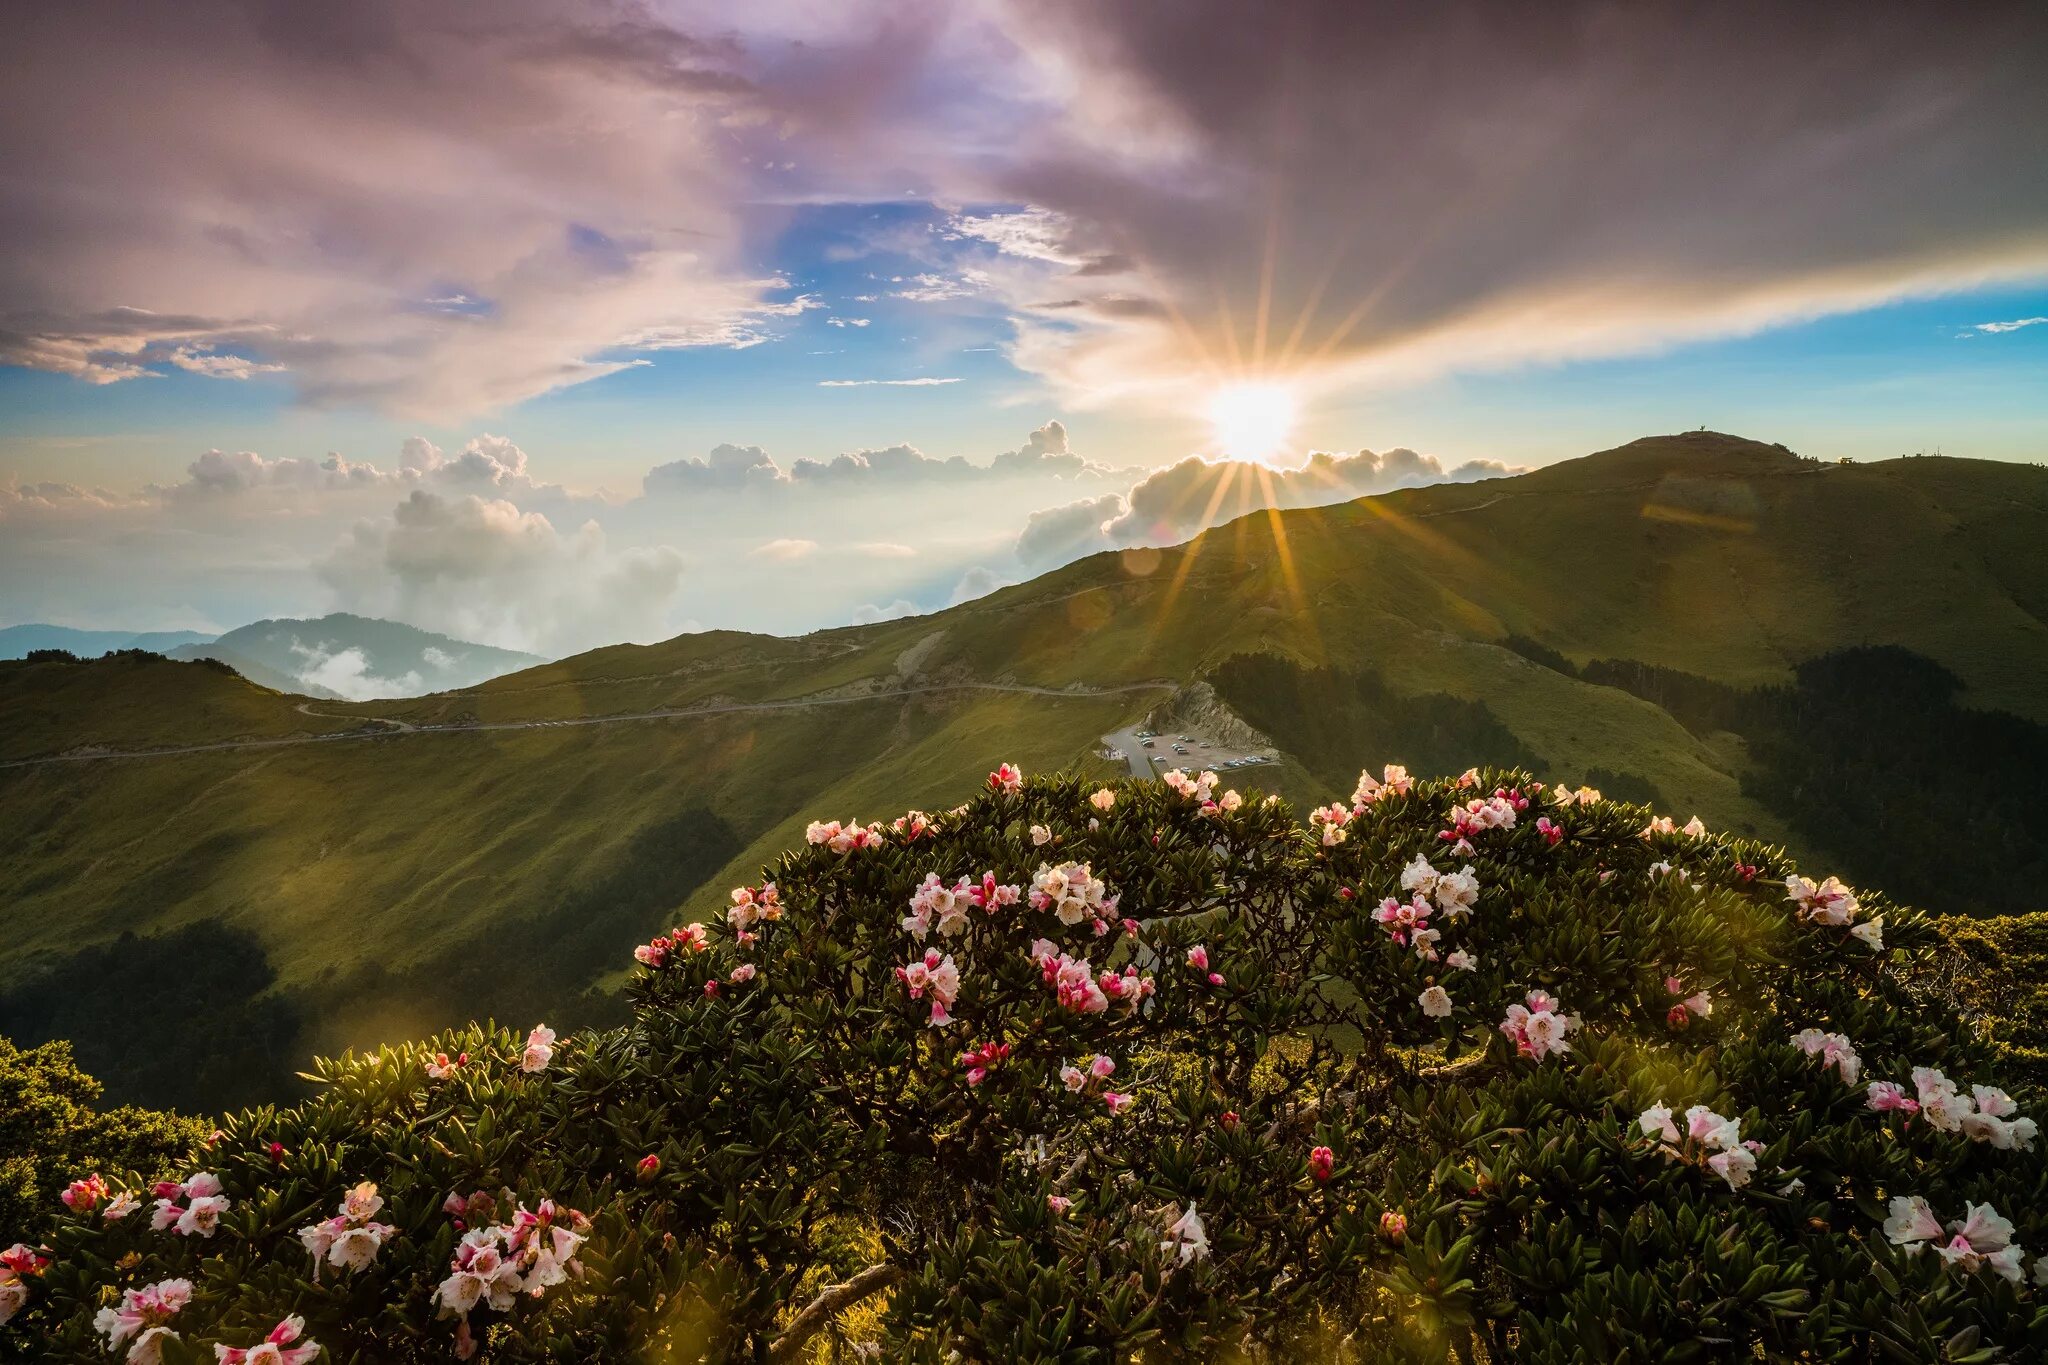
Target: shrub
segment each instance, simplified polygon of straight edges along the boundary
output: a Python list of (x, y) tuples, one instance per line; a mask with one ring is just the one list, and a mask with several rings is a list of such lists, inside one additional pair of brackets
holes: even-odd
[(64, 1217), (16, 1286), (59, 1322), (44, 1343), (54, 1358), (101, 1361), (143, 1339), (173, 1365), (265, 1343), (276, 1360), (799, 1360), (854, 1351), (893, 1360), (1989, 1358), (2048, 1346), (2048, 1215), (2030, 1091), (1997, 1091), (1988, 1045), (1910, 974), (1940, 943), (1928, 921), (1873, 894), (1798, 878), (1779, 852), (1506, 772), (1411, 784), (1397, 769), (1307, 818), (1175, 772), (1162, 784), (1024, 780), (1006, 766), (964, 807), (878, 825), (820, 823), (717, 923), (687, 925), (638, 948), (629, 1026), (565, 1038), (484, 1027), (315, 1066), (315, 1100), (233, 1116), (184, 1179)]

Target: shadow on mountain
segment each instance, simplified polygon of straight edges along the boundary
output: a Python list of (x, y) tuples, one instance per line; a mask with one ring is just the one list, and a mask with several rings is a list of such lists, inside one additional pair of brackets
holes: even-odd
[(1279, 655), (1258, 653), (1233, 656), (1215, 670), (1208, 680), (1234, 712), (1300, 761), (1314, 777), (1340, 791), (1349, 791), (1358, 777), (1361, 755), (1404, 765), (1416, 774), (1454, 773), (1474, 765), (1542, 769), (1542, 761), (1484, 703), (1437, 692), (1407, 697), (1394, 691), (1378, 672), (1305, 667)]
[(225, 1109), (289, 1096), (302, 1056), (303, 1011), (291, 997), (270, 991), (276, 978), (261, 941), (253, 934), (212, 919), (151, 938), (128, 934), (61, 959), (0, 996), (0, 1032), (26, 1048), (54, 1039), (70, 1039), (80, 1068), (102, 1080), (109, 1102), (186, 1110)]
[(1746, 740), (1750, 760), (1742, 788), (1841, 862), (1836, 870), (1853, 884), (1879, 886), (1896, 899), (1945, 913), (2004, 913), (2037, 907), (2048, 872), (2048, 823), (2039, 813), (2036, 791), (2048, 763), (2048, 728), (2005, 712), (1973, 710), (1959, 704), (1960, 679), (1930, 659), (1896, 646), (1857, 647), (1820, 656), (1797, 667), (1792, 684), (1745, 690), (1689, 674), (1629, 660), (1595, 660), (1577, 668), (1544, 647), (1511, 642), (1521, 653), (1582, 681), (1620, 688), (1655, 704), (1698, 736), (1730, 731)]

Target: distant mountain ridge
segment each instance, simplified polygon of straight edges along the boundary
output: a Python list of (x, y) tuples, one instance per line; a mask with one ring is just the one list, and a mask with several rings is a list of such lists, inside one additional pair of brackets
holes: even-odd
[(166, 653), (177, 648), (208, 643), (217, 638), (210, 634), (192, 631), (134, 632), (78, 629), (40, 623), (28, 623), (0, 628), (0, 659), (21, 659), (34, 649), (60, 649), (84, 657), (95, 657), (119, 649), (136, 648)]
[(339, 612), (315, 619), (276, 619), (253, 622), (210, 641), (183, 646), (168, 653), (179, 659), (215, 658), (263, 685), (312, 697), (352, 700), (404, 697), (471, 687), (507, 673), (546, 662), (541, 656), (468, 642), (396, 622)]

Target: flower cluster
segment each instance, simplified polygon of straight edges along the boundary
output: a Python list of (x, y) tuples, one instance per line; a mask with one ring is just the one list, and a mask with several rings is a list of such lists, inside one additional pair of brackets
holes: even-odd
[(777, 922), (783, 917), (779, 890), (774, 882), (768, 881), (757, 889), (743, 886), (734, 889), (730, 894), (731, 905), (727, 911), (727, 922), (737, 933), (747, 933), (758, 922)]
[(553, 1059), (557, 1037), (556, 1032), (542, 1023), (531, 1030), (523, 1048), (520, 1069), (526, 1074), (535, 1074), (547, 1069)]
[(807, 826), (806, 837), (810, 844), (827, 846), (835, 853), (843, 854), (869, 847), (876, 843), (880, 837), (874, 826), (865, 826), (856, 821), (844, 823), (837, 821), (813, 821)]
[[(2014, 1284), (2021, 1283), (2024, 1248), (2012, 1242), (2014, 1225), (1988, 1204), (1966, 1203), (1964, 1217), (1943, 1226), (1926, 1199), (1918, 1195), (1892, 1197), (1883, 1230), (1889, 1240), (1912, 1254), (1931, 1247), (1944, 1262), (1967, 1273), (1987, 1269)], [(2036, 1280), (2048, 1285), (2048, 1257), (2035, 1262)]]
[(431, 1080), (445, 1080), (452, 1077), (469, 1062), (469, 1053), (460, 1051), (452, 1060), (446, 1052), (437, 1052), (424, 1066), (425, 1073)]
[(481, 1304), (501, 1313), (509, 1310), (521, 1292), (538, 1299), (550, 1288), (582, 1273), (576, 1254), (589, 1235), (590, 1221), (579, 1211), (558, 1206), (550, 1199), (543, 1199), (533, 1213), (520, 1204), (508, 1222), (475, 1227), (465, 1233), (454, 1251), (450, 1273), (435, 1290), (441, 1316), (459, 1318), (456, 1354), (465, 1360), (474, 1353), (475, 1345), (467, 1316)]
[(29, 1297), (28, 1280), (42, 1273), (48, 1263), (48, 1257), (40, 1251), (20, 1242), (0, 1253), (0, 1325), (8, 1322), (27, 1305)]
[(1033, 875), (1028, 902), (1033, 909), (1052, 912), (1063, 925), (1073, 926), (1092, 919), (1097, 936), (1107, 933), (1116, 919), (1117, 896), (1109, 892), (1105, 883), (1094, 875), (1090, 864), (1072, 862), (1057, 866), (1041, 865)]
[(1017, 904), (1022, 894), (1020, 886), (1000, 883), (993, 872), (985, 872), (978, 882), (962, 877), (949, 886), (935, 873), (928, 874), (909, 901), (910, 914), (902, 920), (902, 928), (921, 942), (935, 929), (943, 937), (956, 936), (967, 927), (969, 909), (979, 909), (992, 916), (999, 908)]
[(1208, 983), (1213, 986), (1225, 985), (1225, 979), (1221, 973), (1211, 969), (1211, 963), (1206, 945), (1198, 943), (1187, 950), (1185, 957), (1186, 964), (1204, 974)]
[(979, 1086), (993, 1069), (1010, 1057), (1012, 1049), (1008, 1043), (990, 1043), (974, 1047), (960, 1054), (959, 1062), (965, 1070), (967, 1085)]
[(1221, 779), (1216, 772), (1205, 770), (1192, 778), (1178, 768), (1169, 770), (1160, 779), (1167, 787), (1184, 797), (1200, 803), (1210, 803), (1214, 789)]
[(1352, 797), (1352, 806), (1359, 811), (1384, 797), (1409, 795), (1414, 781), (1404, 766), (1392, 764), (1384, 766), (1381, 778), (1376, 779), (1367, 771), (1362, 771)]
[(301, 1228), (298, 1236), (313, 1260), (315, 1282), (323, 1262), (354, 1274), (369, 1267), (386, 1241), (396, 1234), (396, 1229), (373, 1220), (385, 1203), (373, 1182), (362, 1182), (349, 1191), (342, 1201), (335, 1216)]
[(213, 1237), (220, 1217), (231, 1205), (230, 1199), (223, 1194), (221, 1182), (213, 1173), (202, 1172), (183, 1182), (162, 1182), (154, 1187), (155, 1207), (151, 1225), (154, 1230), (172, 1229), (182, 1236)]
[(1836, 877), (1830, 876), (1818, 883), (1795, 873), (1785, 878), (1786, 898), (1795, 905), (1795, 913), (1800, 920), (1830, 927), (1847, 927), (1850, 933), (1874, 952), (1883, 950), (1884, 916), (1878, 915), (1859, 923), (1855, 921), (1862, 907), (1855, 894)]
[(1732, 1191), (1748, 1185), (1756, 1167), (1756, 1155), (1763, 1145), (1742, 1139), (1740, 1118), (1725, 1118), (1703, 1105), (1694, 1105), (1685, 1112), (1685, 1129), (1681, 1132), (1669, 1107), (1659, 1101), (1638, 1115), (1637, 1125), (1642, 1134), (1658, 1139), (1662, 1151), (1676, 1159), (1703, 1159), (1703, 1164), (1724, 1180)]
[(295, 1315), (278, 1322), (261, 1343), (247, 1348), (215, 1345), (216, 1365), (309, 1365), (322, 1353), (318, 1342), (308, 1339), (301, 1340), (305, 1327), (304, 1318)]
[(1339, 803), (1333, 803), (1329, 806), (1312, 810), (1308, 816), (1311, 827), (1319, 831), (1320, 843), (1327, 848), (1342, 844), (1348, 837), (1348, 826), (1357, 814), (1352, 807)]
[(1132, 1095), (1107, 1088), (1107, 1082), (1117, 1069), (1114, 1060), (1106, 1055), (1097, 1053), (1084, 1067), (1071, 1064), (1063, 1065), (1058, 1076), (1068, 1093), (1084, 1095), (1099, 1095), (1111, 1114), (1121, 1113), (1136, 1101)]
[[(673, 958), (707, 951), (710, 945), (705, 925), (699, 921), (675, 929), (671, 934), (657, 936), (647, 944), (637, 946), (633, 953), (635, 960), (643, 965), (655, 968), (662, 968)], [(736, 904), (730, 914), (738, 914), (740, 907)], [(742, 888), (733, 893), (736, 898), (747, 888)], [(743, 934), (748, 932), (742, 927), (739, 932)]]
[(1528, 807), (1529, 801), (1518, 789), (1497, 789), (1490, 797), (1474, 798), (1453, 806), (1449, 815), (1450, 827), (1438, 833), (1439, 841), (1451, 843), (1459, 853), (1470, 854), (1473, 850), (1471, 840), (1486, 831), (1494, 829), (1511, 829), (1516, 825), (1518, 813)]
[(1578, 1024), (1577, 1018), (1558, 1013), (1556, 1000), (1543, 990), (1531, 990), (1525, 997), (1526, 1003), (1510, 1004), (1499, 1030), (1513, 1042), (1520, 1055), (1540, 1063), (1551, 1052), (1564, 1053), (1572, 1051), (1565, 1035)]
[(1689, 1027), (1694, 1018), (1704, 1019), (1712, 1015), (1713, 1005), (1710, 997), (1704, 990), (1688, 994), (1684, 982), (1678, 976), (1667, 976), (1665, 983), (1667, 995), (1678, 998), (1667, 1011), (1666, 1020), (1670, 1028), (1681, 1031)]
[(126, 1365), (160, 1365), (163, 1342), (178, 1339), (178, 1333), (167, 1325), (191, 1300), (194, 1285), (186, 1278), (170, 1278), (142, 1288), (123, 1291), (119, 1304), (100, 1308), (93, 1321), (93, 1329), (105, 1336), (107, 1349), (112, 1353), (127, 1343)]
[(1155, 992), (1155, 983), (1150, 975), (1139, 973), (1135, 966), (1127, 965), (1121, 973), (1104, 968), (1098, 975), (1085, 957), (1077, 958), (1062, 952), (1048, 940), (1039, 939), (1030, 946), (1029, 955), (1039, 967), (1045, 984), (1053, 989), (1059, 1006), (1078, 1013), (1093, 1014), (1106, 1012), (1111, 1003), (1120, 1003), (1132, 1009)]
[(1823, 1067), (1835, 1067), (1844, 1084), (1855, 1085), (1861, 1071), (1861, 1060), (1852, 1043), (1845, 1035), (1809, 1027), (1793, 1035), (1791, 1042), (1809, 1057), (1819, 1057)]
[(1972, 1085), (1967, 1095), (1940, 1070), (1922, 1066), (1911, 1072), (1915, 1095), (1909, 1097), (1898, 1082), (1872, 1081), (1866, 1089), (1866, 1106), (1875, 1112), (1901, 1112), (1910, 1120), (1915, 1114), (1924, 1117), (1929, 1125), (1940, 1132), (1960, 1132), (1973, 1141), (1984, 1142), (1999, 1150), (2031, 1150), (2039, 1131), (2035, 1119), (2019, 1115), (2017, 1103), (2002, 1089), (1985, 1085)]
[(922, 957), (895, 969), (896, 978), (904, 984), (911, 1000), (920, 1000), (929, 995), (931, 1000), (929, 1026), (935, 1028), (950, 1025), (953, 1021), (949, 1011), (958, 998), (961, 982), (960, 972), (952, 956), (933, 948), (926, 950)]

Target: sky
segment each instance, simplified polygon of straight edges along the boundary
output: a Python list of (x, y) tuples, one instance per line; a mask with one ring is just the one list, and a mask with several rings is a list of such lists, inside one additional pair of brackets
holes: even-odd
[(2035, 4), (1340, 3), (1336, 0), (883, 0), (307, 5), (224, 0), (158, 7), (83, 0), (14, 15), (0, 89), (0, 622), (220, 631), (259, 618), (351, 610), (550, 655), (712, 626), (790, 632), (933, 610), (1110, 546), (1172, 543), (1228, 515), (1534, 467), (1658, 433), (1709, 426), (1834, 459), (1930, 451), (1999, 460), (2048, 460), (2048, 7)]

